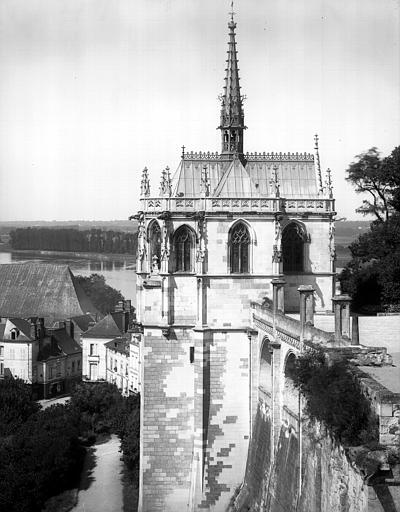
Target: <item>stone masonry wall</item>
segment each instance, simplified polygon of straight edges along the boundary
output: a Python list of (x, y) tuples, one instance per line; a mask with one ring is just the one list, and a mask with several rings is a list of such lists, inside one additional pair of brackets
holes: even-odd
[(193, 439), (194, 404), (193, 389), (194, 368), (190, 361), (191, 331), (182, 329), (171, 331), (168, 340), (163, 336), (160, 328), (145, 328), (142, 355), (144, 384), (141, 397), (142, 423), (141, 427), (142, 501), (138, 508), (144, 512), (175, 512), (182, 509), (182, 504), (189, 504)]
[(215, 279), (210, 278), (207, 290), (207, 323), (209, 327), (229, 328), (233, 328), (241, 326), (248, 326), (250, 321), (250, 305), (252, 300), (261, 300), (267, 296), (271, 296), (271, 287), (269, 278), (235, 278), (231, 276), (227, 278)]
[(213, 332), (204, 350), (204, 407), (204, 467), (203, 494), (197, 502), (197, 510), (225, 511), (233, 493), (243, 480), (248, 447), (249, 431), (249, 342), (245, 332)]

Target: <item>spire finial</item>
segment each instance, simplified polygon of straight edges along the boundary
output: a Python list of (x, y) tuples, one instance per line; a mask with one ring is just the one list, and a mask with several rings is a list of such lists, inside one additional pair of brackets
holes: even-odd
[(146, 166), (143, 170), (142, 174), (141, 185), (141, 196), (143, 196), (148, 197), (150, 194), (150, 186), (147, 167)]
[(231, 2), (231, 12), (230, 10), (229, 14), (231, 18), (231, 22), (235, 21), (234, 20), (234, 15), (237, 14), (233, 11), (234, 5), (234, 4), (233, 0)]
[(326, 182), (325, 180), (326, 186), (326, 194), (329, 198), (333, 198), (333, 187), (331, 175), (331, 170), (329, 167), (326, 171)]
[(314, 138), (315, 144), (314, 148), (315, 148), (316, 161), (317, 167), (318, 185), (320, 194), (321, 193), (323, 193), (323, 189), (322, 176), (320, 163), (319, 148), (319, 138), (318, 134), (315, 134)]
[(172, 193), (172, 185), (169, 166), (168, 168), (168, 165), (162, 172), (161, 176), (160, 191), (160, 195), (162, 196), (166, 196), (171, 197)]
[(204, 165), (202, 169), (201, 178), (201, 190), (204, 197), (209, 197), (210, 193), (210, 185), (208, 173), (208, 166)]
[(270, 181), (271, 189), (271, 195), (276, 197), (280, 197), (280, 189), (278, 173), (278, 166), (274, 164), (273, 169), (272, 176)]

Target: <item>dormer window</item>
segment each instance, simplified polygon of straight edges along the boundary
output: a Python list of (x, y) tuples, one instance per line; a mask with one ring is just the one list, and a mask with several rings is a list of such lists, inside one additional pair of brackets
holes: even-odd
[(12, 329), (11, 332), (11, 338), (12, 340), (16, 340), (18, 338), (19, 334), (20, 334), (18, 329)]

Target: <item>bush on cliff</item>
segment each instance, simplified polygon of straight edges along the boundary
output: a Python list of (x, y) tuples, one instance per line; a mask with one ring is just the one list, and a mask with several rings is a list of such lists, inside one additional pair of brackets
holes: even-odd
[(359, 381), (355, 376), (349, 363), (343, 359), (328, 359), (322, 349), (308, 350), (298, 357), (294, 367), (292, 376), (295, 386), (299, 389), (306, 399), (306, 413), (312, 421), (317, 420), (324, 424), (335, 438), (343, 444), (353, 446), (367, 443), (377, 439), (377, 424), (370, 407), (370, 403), (363, 393)]

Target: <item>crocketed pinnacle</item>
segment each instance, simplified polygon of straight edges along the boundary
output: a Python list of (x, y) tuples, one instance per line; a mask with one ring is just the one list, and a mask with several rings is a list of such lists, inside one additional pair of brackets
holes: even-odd
[(235, 33), (236, 24), (233, 19), (233, 12), (231, 18), (228, 24), (229, 30), (228, 54), (225, 80), (224, 91), (221, 97), (221, 105), (220, 128), (222, 131), (222, 153), (236, 153), (243, 154), (243, 131), (245, 128), (244, 124), (243, 101), (240, 90), (239, 74)]

